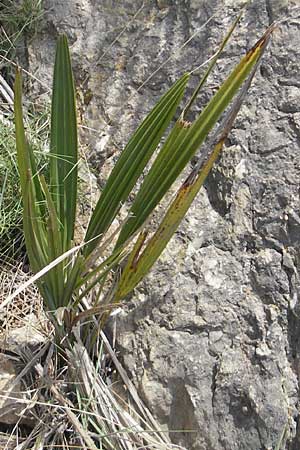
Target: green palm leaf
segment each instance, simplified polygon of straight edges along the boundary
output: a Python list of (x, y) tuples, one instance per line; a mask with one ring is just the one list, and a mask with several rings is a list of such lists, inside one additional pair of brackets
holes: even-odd
[(124, 201), (125, 201), (155, 150), (162, 136), (172, 120), (184, 93), (187, 82), (189, 78), (189, 74), (185, 74), (161, 99), (136, 131), (125, 148), (112, 171), (93, 213), (85, 238), (86, 242), (92, 239), (93, 241), (86, 246), (85, 253), (87, 255), (92, 252), (103, 235), (108, 229)]
[(64, 35), (58, 38), (54, 72), (51, 121), (50, 166), (50, 189), (53, 200), (61, 226), (61, 232), (59, 236), (62, 240), (63, 251), (67, 251), (70, 248), (73, 237), (76, 212), (77, 190), (77, 131), (76, 112), (73, 77), (72, 72), (67, 39)]
[(127, 222), (122, 229), (117, 245), (121, 245), (125, 241), (142, 225), (163, 197), (172, 184), (179, 175), (196, 152), (231, 101), (249, 74), (261, 55), (270, 32), (268, 32), (242, 59), (233, 70), (194, 123), (190, 125), (180, 119), (176, 124), (165, 144), (154, 162), (137, 195), (130, 211), (130, 216)]
[[(201, 164), (197, 167), (192, 172), (180, 188), (175, 199), (168, 209), (159, 227), (142, 251), (142, 248), (147, 236), (146, 232), (141, 233), (129, 257), (117, 287), (114, 299), (117, 302), (128, 294), (144, 277), (158, 258), (175, 232), (212, 168), (222, 149), (224, 142), (227, 137), (256, 71), (261, 57), (269, 40), (270, 35), (275, 27), (270, 27), (263, 37), (258, 42), (248, 53), (226, 81), (225, 86), (230, 79), (232, 86), (227, 87), (232, 89), (238, 85), (236, 78), (240, 78), (242, 74), (246, 72), (249, 76), (240, 94), (237, 98), (223, 121), (221, 128), (221, 132), (215, 144), (211, 153), (200, 159)], [(201, 123), (198, 118), (193, 127), (188, 131), (194, 136), (194, 142), (197, 142), (197, 136), (201, 136)], [(214, 114), (213, 108), (205, 108), (210, 112), (212, 109), (211, 115)], [(200, 131), (196, 126), (198, 122)]]

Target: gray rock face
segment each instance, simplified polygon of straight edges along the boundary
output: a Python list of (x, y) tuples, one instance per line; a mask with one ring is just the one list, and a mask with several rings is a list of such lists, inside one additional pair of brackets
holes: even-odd
[[(221, 58), (195, 111), (208, 99), (215, 86), (233, 64), (273, 20), (291, 16), (279, 26), (228, 141), (222, 157), (178, 232), (151, 274), (137, 291), (127, 310), (117, 315), (118, 344), (125, 364), (144, 399), (161, 422), (168, 425), (173, 441), (191, 450), (262, 450), (281, 449), (296, 450), (300, 448), (300, 432), (298, 427), (300, 306), (299, 301), (300, 222), (299, 199), (300, 164), (300, 78), (299, 11), (295, 3), (284, 0), (254, 0), (249, 7), (234, 38)], [(140, 1), (45, 0), (45, 26), (28, 47), (28, 67), (45, 85), (50, 84), (56, 34), (66, 31), (72, 44), (72, 54), (80, 96), (83, 123), (92, 129), (82, 129), (82, 142), (88, 145), (88, 156), (103, 180), (137, 123), (173, 81), (185, 70), (199, 66), (212, 54), (244, 1), (221, 0), (147, 1), (142, 8)], [(199, 32), (184, 49), (178, 50), (198, 29)], [(200, 28), (213, 13), (217, 13), (208, 26)], [(45, 90), (34, 82), (35, 91), (38, 96)], [(172, 55), (170, 62), (154, 72)]]

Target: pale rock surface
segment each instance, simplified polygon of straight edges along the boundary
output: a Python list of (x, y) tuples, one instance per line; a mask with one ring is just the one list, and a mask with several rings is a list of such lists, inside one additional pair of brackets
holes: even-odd
[[(22, 351), (27, 348), (33, 350), (46, 343), (48, 338), (47, 333), (51, 328), (48, 324), (48, 320), (45, 315), (38, 318), (35, 314), (32, 313), (24, 317), (22, 321), (23, 323), (16, 327), (12, 327), (4, 334), (0, 336), (0, 348), (5, 350), (6, 349), (17, 354), (22, 355)], [(48, 331), (46, 326), (48, 325)]]
[(0, 423), (11, 424), (17, 424), (21, 419), (22, 414), (26, 408), (26, 398), (23, 392), (21, 381), (17, 381), (17, 373), (15, 363), (12, 357), (11, 357), (0, 352)]
[[(47, 334), (51, 332), (51, 328), (46, 317), (40, 314), (38, 319), (35, 314), (31, 313), (22, 318), (19, 322), (18, 326), (8, 326), (5, 333), (0, 333), (0, 424), (7, 425), (14, 425), (20, 423), (31, 426), (37, 421), (31, 413), (34, 402), (30, 402), (30, 398), (31, 394), (19, 374), (23, 365), (19, 363), (28, 353), (33, 351), (40, 347), (47, 342), (48, 338)], [(10, 443), (9, 439), (3, 448), (10, 448), (11, 443), (14, 442), (13, 437)], [(5, 433), (0, 439), (0, 449), (5, 437)]]
[[(197, 113), (232, 65), (255, 41), (273, 20), (292, 16), (275, 31), (272, 44), (264, 59), (247, 100), (241, 111), (220, 162), (214, 170), (183, 224), (156, 267), (137, 291), (127, 310), (117, 316), (118, 344), (125, 365), (143, 398), (160, 421), (171, 430), (182, 430), (171, 434), (173, 441), (191, 450), (270, 450), (276, 448), (294, 450), (300, 449), (300, 429), (298, 425), (300, 308), (299, 303), (300, 220), (299, 201), (300, 159), (299, 145), (300, 83), (300, 27), (299, 10), (292, 9), (300, 3), (284, 0), (252, 0), (235, 36), (218, 63), (215, 73), (208, 81), (208, 88), (194, 109)], [(82, 141), (87, 147), (87, 154), (102, 183), (135, 126), (172, 82), (186, 70), (197, 67), (211, 55), (239, 9), (245, 2), (228, 0), (147, 1), (137, 16), (142, 1), (45, 0), (46, 15), (42, 30), (28, 46), (28, 69), (44, 82), (45, 88), (35, 82), (30, 83), (36, 95), (46, 94), (51, 82), (55, 42), (58, 33), (66, 32), (69, 37), (81, 105), (83, 123), (97, 131), (82, 129)], [(205, 22), (216, 11), (216, 16), (185, 48), (176, 52)], [(175, 52), (176, 56), (141, 87), (151, 74)], [(193, 75), (192, 85), (198, 81)]]

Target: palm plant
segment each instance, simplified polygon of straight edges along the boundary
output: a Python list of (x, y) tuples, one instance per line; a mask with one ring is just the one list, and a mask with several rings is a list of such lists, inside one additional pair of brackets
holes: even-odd
[[(82, 244), (75, 246), (74, 237), (76, 218), (78, 150), (74, 85), (68, 45), (66, 36), (60, 36), (57, 43), (52, 98), (50, 153), (49, 173), (46, 180), (37, 167), (32, 147), (26, 138), (22, 110), (22, 86), (21, 69), (16, 72), (14, 105), (16, 134), (17, 158), (23, 205), (23, 227), (29, 261), (47, 310), (55, 328), (57, 341), (64, 349), (63, 355), (69, 366), (68, 372), (78, 408), (74, 409), (68, 395), (57, 388), (57, 383), (50, 384), (51, 395), (64, 407), (68, 422), (87, 447), (94, 449), (100, 448), (122, 450), (143, 448), (162, 449), (179, 448), (173, 446), (140, 400), (137, 393), (117, 359), (102, 329), (112, 307), (120, 304), (145, 276), (159, 257), (178, 227), (217, 159), (244, 99), (275, 26), (271, 26), (234, 68), (207, 105), (193, 123), (187, 122), (188, 112), (238, 23), (240, 14), (224, 39), (193, 94), (173, 126), (172, 122), (183, 97), (191, 72), (183, 75), (163, 96), (137, 129), (124, 149), (109, 177), (93, 212)], [(99, 371), (102, 343), (106, 348), (134, 402), (134, 408), (128, 413), (107, 386)], [(180, 187), (156, 228), (148, 225), (150, 216), (205, 140), (207, 140), (196, 164)], [(136, 187), (137, 193), (125, 220), (121, 220), (118, 229), (112, 226), (122, 206)], [(153, 163), (139, 185), (140, 178), (151, 159)], [(39, 376), (47, 372), (38, 363), (35, 367)], [(222, 115), (220, 123), (216, 131), (206, 139)], [(87, 317), (92, 318), (88, 326), (81, 324)], [(45, 433), (38, 431), (38, 439), (45, 440)], [(159, 145), (170, 126), (170, 131), (163, 144)], [(10, 299), (6, 299), (0, 306), (1, 309)], [(90, 292), (94, 293), (92, 303), (89, 297)]]
[[(76, 217), (78, 159), (76, 113), (73, 78), (67, 39), (64, 35), (58, 38), (55, 63), (52, 100), (50, 158), (50, 176), (48, 182), (37, 170), (32, 149), (25, 135), (22, 112), (22, 82), (20, 69), (16, 73), (14, 102), (18, 164), (23, 203), (23, 225), (27, 250), (31, 267), (38, 279), (38, 286), (57, 331), (62, 336), (82, 318), (88, 315), (102, 314), (102, 325), (108, 314), (107, 310), (113, 304), (118, 304), (131, 292), (149, 271), (173, 235), (205, 180), (218, 157), (249, 87), (274, 27), (270, 27), (254, 46), (237, 64), (207, 105), (193, 123), (187, 122), (187, 114), (237, 24), (238, 18), (229, 31), (195, 91), (158, 152), (136, 195), (127, 217), (116, 232), (109, 231), (122, 206), (136, 185), (149, 161), (157, 150), (161, 140), (172, 121), (182, 99), (191, 73), (185, 73), (161, 98), (133, 135), (123, 151), (111, 173), (91, 217), (82, 246), (74, 247), (74, 232)], [(179, 189), (156, 230), (150, 230), (147, 226), (147, 220), (204, 141), (225, 110), (227, 111), (218, 129), (208, 141), (196, 165)], [(97, 293), (96, 300), (89, 311), (82, 311), (85, 298), (92, 289)], [(109, 289), (102, 289), (107, 281), (111, 284)], [(108, 257), (106, 250), (113, 244), (113, 248)]]

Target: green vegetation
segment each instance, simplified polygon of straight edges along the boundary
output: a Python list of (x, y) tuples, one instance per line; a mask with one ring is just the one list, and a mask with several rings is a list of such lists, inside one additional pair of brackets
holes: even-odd
[[(20, 257), (24, 251), (24, 239), (22, 225), (22, 215), (21, 196), (19, 184), (19, 178), (16, 160), (16, 153), (13, 120), (11, 112), (12, 92), (5, 80), (0, 79), (1, 93), (6, 103), (2, 103), (0, 119), (0, 253), (1, 259), (12, 260)], [(15, 57), (16, 49), (20, 42), (31, 37), (37, 29), (42, 15), (42, 0), (25, 0), (21, 1), (9, 0), (1, 0), (0, 5), (0, 53), (2, 73), (8, 81), (13, 67), (9, 61)], [(30, 133), (30, 137), (39, 168), (45, 161), (45, 152), (40, 152), (48, 138), (40, 133), (40, 121), (44, 119), (34, 113), (27, 121), (27, 129)]]
[[(26, 139), (22, 111), (22, 89), (21, 72), (17, 71), (15, 86), (15, 117), (18, 164), (24, 209), (23, 224), (27, 250), (31, 267), (34, 273), (49, 268), (38, 281), (38, 286), (56, 329), (58, 338), (62, 339), (83, 316), (87, 316), (87, 312), (79, 312), (79, 306), (91, 290), (97, 293), (98, 301), (91, 306), (90, 314), (102, 313), (102, 323), (107, 314), (102, 311), (125, 298), (147, 273), (158, 258), (180, 223), (218, 156), (249, 86), (273, 28), (270, 28), (251, 50), (243, 57), (193, 124), (186, 122), (186, 115), (192, 102), (184, 109), (154, 161), (135, 198), (127, 219), (120, 228), (115, 246), (108, 257), (104, 256), (113, 240), (110, 228), (122, 205), (127, 199), (170, 124), (182, 99), (190, 74), (184, 74), (160, 100), (133, 135), (114, 167), (92, 215), (83, 244), (80, 249), (74, 249), (73, 241), (76, 217), (78, 156), (76, 114), (73, 78), (67, 40), (63, 35), (58, 40), (55, 64), (52, 101), (50, 151), (50, 178), (48, 183), (38, 170), (32, 148)], [(170, 206), (157, 230), (149, 230), (146, 225), (148, 218), (198, 149), (243, 84), (243, 89), (226, 115), (221, 128), (202, 163), (194, 169), (180, 189), (174, 201)], [(118, 269), (120, 262), (127, 259), (121, 275)], [(216, 57), (205, 75), (204, 80), (216, 62)], [(220, 52), (234, 28), (235, 24), (221, 46)], [(108, 289), (102, 289), (107, 279), (110, 283)], [(202, 80), (195, 92), (204, 85)], [(98, 332), (98, 324), (93, 331)]]
[[(40, 155), (36, 150), (37, 137), (28, 132), (27, 115), (25, 129), (22, 106), (22, 82), (21, 69), (16, 72), (14, 104), (17, 160), (23, 210), (23, 228), (30, 265), (53, 326), (56, 342), (39, 350), (38, 357), (30, 357), (32, 365), (40, 380), (46, 380), (40, 407), (46, 414), (28, 439), (29, 448), (58, 447), (65, 448), (86, 447), (91, 449), (116, 450), (145, 448), (163, 450), (175, 448), (143, 405), (112, 350), (102, 330), (111, 309), (123, 302), (145, 276), (159, 257), (178, 227), (217, 159), (247, 92), (273, 30), (272, 26), (234, 68), (207, 105), (192, 124), (187, 121), (188, 112), (237, 24), (237, 20), (225, 38), (190, 100), (182, 110), (180, 117), (172, 127), (174, 117), (182, 101), (191, 73), (184, 74), (162, 97), (130, 139), (110, 175), (92, 215), (82, 244), (74, 247), (74, 237), (78, 191), (77, 176), (78, 162), (76, 110), (72, 70), (66, 35), (58, 38), (52, 96), (49, 168), (41, 170)], [(208, 140), (197, 163), (181, 186), (156, 228), (149, 228), (148, 219), (206, 139), (222, 115), (221, 126)], [(108, 353), (134, 404), (124, 406), (124, 402), (107, 383), (105, 370)], [(13, 178), (8, 189), (8, 169), (4, 171), (3, 185), (8, 198), (17, 198), (15, 210), (19, 215), (20, 205)], [(119, 217), (120, 208), (136, 188), (137, 192), (126, 220)], [(8, 159), (4, 164), (15, 177), (16, 171), (15, 158)], [(151, 160), (153, 161), (139, 188), (135, 186)], [(49, 349), (44, 368), (37, 361)], [(171, 126), (171, 130), (161, 146), (160, 142)], [(51, 362), (55, 365), (52, 376), (45, 375), (51, 372)], [(63, 407), (54, 409), (48, 414), (52, 405)], [(113, 227), (117, 218), (120, 224), (118, 228)], [(13, 147), (7, 155), (14, 155)], [(15, 217), (11, 222), (19, 223)]]
[[(0, 3), (0, 24), (2, 25), (0, 29), (0, 56), (11, 60), (15, 55), (16, 48), (21, 39), (25, 37), (28, 38), (32, 36), (36, 31), (43, 13), (43, 9), (42, 6), (43, 0), (23, 0), (19, 1), (15, 0), (2, 0)], [(9, 60), (6, 67), (10, 68)]]
[(21, 225), (22, 221), (22, 208), (19, 190), (18, 175), (15, 156), (15, 140), (12, 125), (0, 123), (0, 184), (1, 188), (0, 195), (0, 254), (14, 253), (14, 249), (17, 249), (23, 234)]
[[(0, 122), (0, 250), (1, 260), (13, 261), (20, 258), (25, 251), (24, 244), (25, 245), (22, 224), (22, 211), (21, 196), (19, 182), (19, 176), (16, 159), (16, 149), (14, 131), (14, 127), (9, 118), (3, 119)], [(36, 133), (35, 136), (32, 130), (30, 133), (33, 150), (37, 163), (39, 169), (47, 164), (47, 157), (45, 152), (41, 152), (41, 148), (43, 148), (47, 140), (47, 136)], [(37, 119), (31, 119), (28, 129), (37, 128), (38, 123)]]
[(1, 23), (5, 25), (6, 28), (10, 27), (11, 31), (17, 32), (15, 31), (19, 30), (20, 36), (25, 30), (30, 33), (34, 32), (36, 30), (37, 22), (40, 18), (42, 13), (42, 0), (23, 0), (19, 1), (13, 0), (2, 0), (0, 3), (0, 19)]

